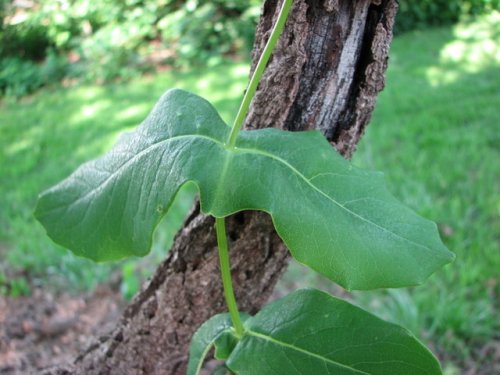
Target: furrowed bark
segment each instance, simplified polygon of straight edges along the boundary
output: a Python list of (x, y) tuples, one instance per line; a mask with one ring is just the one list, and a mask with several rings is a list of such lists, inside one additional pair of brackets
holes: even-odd
[[(246, 121), (246, 129), (276, 127), (294, 131), (318, 128), (344, 156), (350, 157), (371, 116), (378, 93), (382, 90), (397, 3), (393, 0), (295, 0), (289, 20), (261, 82)], [(226, 311), (219, 272), (213, 219), (204, 215), (195, 207), (165, 260), (159, 267), (151, 280), (129, 305), (116, 328), (79, 356), (72, 364), (46, 371), (45, 374), (184, 374), (189, 343), (194, 330), (215, 313)], [(266, 301), (287, 265), (288, 253), (274, 231), (269, 217), (263, 213), (246, 212), (237, 214), (228, 219), (228, 232), (235, 290), (240, 310), (255, 313)], [(260, 55), (279, 10), (279, 0), (267, 0), (264, 4), (253, 53), (253, 67)]]

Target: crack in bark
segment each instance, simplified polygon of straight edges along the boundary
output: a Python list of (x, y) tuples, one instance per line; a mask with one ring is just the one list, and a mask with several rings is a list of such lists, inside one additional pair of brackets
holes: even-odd
[(371, 117), (376, 101), (377, 96), (384, 87), (385, 83), (384, 75), (387, 68), (389, 47), (392, 40), (392, 32), (398, 7), (397, 2), (389, 0), (373, 0), (369, 6), (361, 51), (353, 81), (358, 85), (353, 85), (347, 104), (339, 117), (339, 125), (333, 129), (332, 137), (336, 143), (335, 147), (346, 157), (350, 157), (355, 150), (358, 141), (361, 137)]

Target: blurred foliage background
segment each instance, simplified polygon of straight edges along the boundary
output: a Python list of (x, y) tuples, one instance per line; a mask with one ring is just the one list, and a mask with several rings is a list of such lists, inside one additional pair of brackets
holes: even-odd
[(252, 45), (254, 29), (259, 13), (260, 2), (256, 0), (190, 0), (186, 1), (170, 0), (145, 1), (139, 0), (105, 0), (101, 1), (81, 0), (7, 1), (1, 0), (0, 59), (1, 63), (0, 90), (9, 94), (18, 96), (26, 94), (41, 86), (66, 77), (90, 81), (108, 81), (118, 78), (129, 78), (154, 69), (161, 65), (178, 68), (196, 65), (208, 65), (220, 62), (223, 58), (242, 50), (249, 51)]
[[(100, 265), (76, 257), (50, 242), (31, 214), (39, 192), (64, 178), (81, 163), (102, 154), (116, 139), (119, 133), (139, 124), (165, 89), (178, 86), (208, 98), (229, 123), (235, 114), (247, 80), (249, 57), (261, 1), (227, 0), (103, 0), (99, 2), (88, 0), (0, 0), (0, 293), (11, 296), (29, 295), (35, 287), (60, 292), (92, 290), (101, 281), (117, 283), (124, 297), (130, 299), (166, 253), (191, 204), (196, 191), (190, 186), (182, 191), (157, 232), (151, 256)], [(447, 375), (466, 373), (464, 369), (487, 367), (493, 375), (500, 358), (499, 278), (500, 262), (500, 173), (499, 168), (500, 68), (500, 0), (401, 0), (387, 78), (387, 86), (380, 98), (373, 118), (354, 158), (355, 165), (385, 171), (390, 189), (414, 210), (438, 223), (444, 241), (457, 255), (457, 262), (436, 273), (426, 284), (417, 288), (350, 294), (352, 300), (389, 320), (404, 324), (441, 354)], [(278, 291), (308, 285), (339, 293), (330, 284), (294, 263), (278, 287)]]
[[(21, 96), (29, 93), (40, 87), (66, 78), (93, 81), (106, 81), (131, 78), (139, 74), (156, 69), (161, 65), (179, 68), (183, 67), (212, 65), (229, 56), (233, 57), (242, 52), (247, 55), (252, 45), (254, 30), (260, 11), (260, 1), (256, 0), (105, 0), (101, 1), (81, 0), (0, 0), (0, 92), (13, 96)], [(500, 0), (424, 0), (420, 1), (400, 0), (400, 12), (395, 29), (397, 33), (428, 27), (455, 23), (464, 15), (474, 15), (500, 9)]]

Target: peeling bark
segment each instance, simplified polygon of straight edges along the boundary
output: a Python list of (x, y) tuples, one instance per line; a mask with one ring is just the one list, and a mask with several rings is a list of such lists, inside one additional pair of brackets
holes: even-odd
[[(246, 129), (275, 127), (294, 131), (298, 130), (319, 129), (344, 156), (350, 157), (371, 116), (378, 93), (382, 90), (397, 3), (393, 0), (296, 0), (282, 36), (260, 84), (246, 121)], [(165, 260), (159, 267), (151, 280), (126, 309), (122, 319), (112, 333), (103, 337), (68, 366), (46, 371), (45, 374), (184, 374), (190, 338), (199, 325), (213, 315), (226, 310), (219, 272), (213, 219), (198, 212), (200, 207), (195, 207)], [(240, 310), (255, 313), (266, 301), (287, 265), (288, 253), (273, 229), (269, 216), (263, 213), (245, 212), (233, 216), (227, 220), (234, 285)], [(267, 0), (264, 5), (254, 48), (252, 70), (264, 46), (279, 10), (279, 1)]]

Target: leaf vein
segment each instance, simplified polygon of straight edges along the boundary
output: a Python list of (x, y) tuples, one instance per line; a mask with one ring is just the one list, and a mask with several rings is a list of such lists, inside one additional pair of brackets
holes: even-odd
[(334, 199), (317, 187), (306, 178), (302, 173), (289, 163), (285, 160), (270, 153), (261, 150), (250, 148), (235, 148), (233, 152), (239, 152), (246, 153), (244, 152), (259, 154), (263, 156), (271, 158), (281, 163), (294, 172), (298, 176), (306, 182), (311, 188), (319, 193), (336, 205), (360, 220), (372, 225), (385, 232), (404, 241), (425, 249), (431, 251), (429, 247), (415, 242), (401, 236), (396, 233), (392, 232), (385, 228), (372, 221), (367, 219), (346, 207)]
[(328, 358), (323, 357), (317, 354), (293, 345), (278, 340), (274, 338), (251, 330), (247, 330), (246, 333), (247, 335), (255, 337), (255, 338), (264, 340), (279, 346), (288, 348), (294, 350), (322, 361), (326, 363), (329, 363), (342, 368), (354, 371), (359, 374), (370, 375), (365, 372), (351, 367), (335, 361)]

